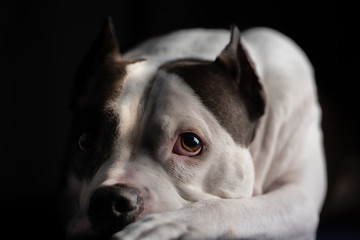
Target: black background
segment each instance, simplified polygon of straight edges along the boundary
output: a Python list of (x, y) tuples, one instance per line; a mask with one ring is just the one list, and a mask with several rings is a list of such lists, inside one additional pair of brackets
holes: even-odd
[(0, 216), (5, 222), (5, 229), (22, 239), (31, 236), (39, 238), (62, 239), (61, 228), (55, 217), (54, 203), (62, 181), (66, 144), (71, 116), (68, 107), (72, 82), (75, 70), (98, 33), (106, 16), (112, 15), (120, 45), (121, 51), (124, 52), (147, 38), (182, 28), (204, 27), (209, 28), (227, 28), (234, 23), (242, 30), (256, 26), (265, 26), (274, 28), (293, 38), (307, 53), (315, 68), (320, 100), (324, 110), (323, 123), (329, 174), (329, 195), (325, 205), (319, 232), (319, 239), (351, 239), (357, 235), (355, 225), (359, 211), (359, 146), (358, 107), (356, 81), (351, 69), (355, 69), (359, 61), (354, 57), (349, 58), (339, 46), (350, 46), (355, 42), (354, 37), (337, 22), (338, 7), (335, 1), (325, 1), (321, 4), (310, 1), (248, 1), (105, 1), (26, 1), (0, 4), (0, 14), (1, 67), (0, 90), (1, 115), (0, 154), (1, 162), (0, 173), (1, 195)]

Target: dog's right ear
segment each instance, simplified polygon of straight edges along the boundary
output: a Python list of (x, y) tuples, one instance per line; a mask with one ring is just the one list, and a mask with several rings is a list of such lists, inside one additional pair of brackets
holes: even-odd
[(236, 86), (237, 86), (239, 93), (243, 100), (247, 109), (249, 115), (249, 119), (254, 122), (255, 122), (264, 114), (266, 101), (264, 91), (262, 86), (260, 82), (253, 63), (250, 58), (250, 57), (242, 44), (239, 30), (236, 26), (232, 26), (231, 36), (230, 41), (228, 44), (218, 57), (216, 61), (226, 68), (232, 77)]
[(112, 20), (109, 16), (104, 23), (100, 34), (81, 63), (76, 74), (73, 89), (73, 93), (71, 101), (71, 109), (72, 109), (86, 105), (101, 104), (110, 93), (111, 88), (114, 87), (116, 80), (124, 78), (125, 72), (125, 65), (121, 60), (118, 44), (115, 34), (115, 31), (113, 25)]

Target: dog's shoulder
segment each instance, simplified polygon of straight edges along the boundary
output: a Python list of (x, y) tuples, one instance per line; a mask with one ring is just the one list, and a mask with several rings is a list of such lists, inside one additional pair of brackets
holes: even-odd
[(316, 88), (313, 68), (308, 58), (301, 48), (291, 39), (287, 36), (273, 29), (260, 27), (247, 30), (243, 32), (242, 40), (251, 58), (254, 62), (255, 67), (265, 91), (268, 105), (286, 112), (290, 112), (293, 110), (306, 99), (311, 100), (311, 104), (317, 103), (316, 92)]
[[(266, 96), (266, 104), (265, 115), (260, 119), (255, 138), (250, 147), (255, 167), (256, 177), (254, 191), (255, 196), (278, 186), (276, 181), (288, 179), (287, 172), (299, 173), (308, 168), (319, 169), (323, 168), (323, 157), (321, 148), (318, 144), (321, 137), (321, 111), (318, 101), (313, 67), (302, 49), (290, 38), (274, 30), (266, 28), (256, 28), (243, 32), (242, 39), (244, 45), (254, 63)], [(322, 174), (319, 184), (325, 182)], [(270, 169), (263, 166), (271, 166)]]

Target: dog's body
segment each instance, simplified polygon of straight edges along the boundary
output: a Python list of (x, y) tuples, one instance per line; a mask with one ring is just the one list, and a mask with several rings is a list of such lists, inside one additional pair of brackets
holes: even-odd
[(98, 237), (111, 236), (115, 239), (177, 239), (181, 238), (200, 239), (230, 238), (241, 239), (313, 239), (326, 188), (320, 119), (321, 115), (317, 100), (312, 68), (305, 55), (291, 40), (272, 30), (261, 28), (245, 31), (241, 37), (235, 27), (232, 33), (222, 30), (184, 30), (146, 42), (135, 49), (120, 57), (110, 24), (107, 25), (79, 72), (72, 106), (74, 111), (75, 153), (76, 173), (70, 179), (70, 186), (78, 186), (79, 209), (69, 226), (69, 237)]

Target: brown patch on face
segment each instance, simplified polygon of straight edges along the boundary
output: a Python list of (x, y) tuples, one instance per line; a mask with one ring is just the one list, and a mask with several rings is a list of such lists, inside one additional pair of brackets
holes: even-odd
[(225, 128), (235, 141), (243, 145), (248, 146), (254, 138), (256, 126), (259, 118), (264, 114), (265, 108), (265, 96), (254, 67), (247, 53), (241, 43), (239, 30), (234, 26), (232, 29), (231, 40), (215, 61), (186, 60), (186, 59), (170, 62), (163, 65), (160, 69), (180, 76), (195, 92), (200, 97), (204, 104), (217, 118), (221, 125)]
[[(104, 161), (110, 156), (115, 137), (117, 134), (117, 127), (119, 123), (119, 116), (108, 107), (108, 103), (118, 97), (122, 91), (126, 75), (126, 71), (127, 65), (139, 61), (122, 60), (119, 51), (114, 29), (110, 17), (105, 23), (101, 33), (82, 62), (78, 70), (75, 80), (73, 90), (73, 95), (71, 101), (71, 109), (73, 112), (73, 119), (71, 148), (74, 161), (73, 162), (77, 175), (82, 178), (90, 179)], [(78, 145), (81, 140), (85, 146), (91, 145), (90, 150)]]
[(127, 65), (134, 62), (128, 61), (116, 60), (109, 58), (104, 61), (101, 65), (97, 67), (97, 71), (88, 79), (85, 85), (82, 84), (77, 86), (75, 84), (75, 91), (72, 104), (72, 108), (81, 108), (89, 106), (96, 106), (103, 107), (105, 103), (114, 99), (120, 95), (122, 91), (126, 74), (126, 69)]
[(233, 138), (237, 142), (246, 146), (250, 143), (254, 135), (255, 125), (250, 120), (243, 101), (229, 72), (220, 65), (215, 62), (211, 62), (194, 60), (181, 60), (167, 63), (160, 68), (164, 71), (178, 75), (190, 86), (201, 99), (204, 105), (215, 115), (217, 119)]
[(117, 133), (117, 127), (119, 123), (119, 119), (117, 114), (111, 110), (100, 110), (96, 108), (83, 108), (75, 112), (73, 117), (72, 138), (71, 145), (70, 147), (73, 158), (72, 166), (75, 171), (73, 172), (81, 179), (90, 179), (96, 172), (104, 161), (106, 161), (112, 152)]

